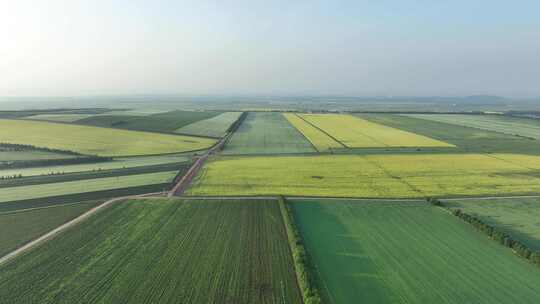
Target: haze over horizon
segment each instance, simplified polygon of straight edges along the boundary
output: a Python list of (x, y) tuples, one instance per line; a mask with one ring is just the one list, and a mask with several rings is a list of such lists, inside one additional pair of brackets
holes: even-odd
[(480, 0), (472, 2), (461, 0), (444, 3), (429, 1), (289, 1), (222, 1), (114, 1), (23, 0), (0, 2), (0, 71), (0, 96), (65, 96), (141, 94), (234, 94), (395, 96), (462, 96), (487, 94), (514, 97), (540, 97), (540, 19), (538, 15), (540, 2), (529, 0), (509, 2)]

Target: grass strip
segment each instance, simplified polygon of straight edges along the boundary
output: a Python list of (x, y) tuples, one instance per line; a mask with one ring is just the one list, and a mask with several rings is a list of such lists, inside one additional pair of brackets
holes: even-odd
[(313, 265), (311, 264), (309, 256), (307, 252), (301, 235), (295, 223), (294, 216), (284, 197), (279, 195), (278, 199), (278, 203), (285, 227), (293, 259), (297, 280), (302, 294), (303, 300), (305, 304), (318, 304), (323, 302), (314, 276)]

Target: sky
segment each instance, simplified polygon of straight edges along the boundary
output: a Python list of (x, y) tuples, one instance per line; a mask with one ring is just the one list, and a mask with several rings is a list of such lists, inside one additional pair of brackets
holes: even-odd
[(423, 0), (330, 0), (326, 1), (308, 0), (228, 0), (217, 1), (199, 0), (87, 0), (0, 0), (0, 96), (60, 96), (144, 94), (231, 95), (237, 94), (274, 95), (418, 96), (457, 96), (487, 94), (514, 97), (540, 97), (540, 0), (459, 0), (445, 1)]

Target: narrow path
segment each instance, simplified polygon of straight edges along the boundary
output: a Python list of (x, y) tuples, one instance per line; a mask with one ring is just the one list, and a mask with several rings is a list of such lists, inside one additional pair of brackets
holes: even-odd
[(198, 173), (208, 158), (215, 153), (221, 150), (232, 134), (233, 133), (229, 133), (208, 150), (200, 157), (196, 160), (186, 173), (182, 176), (176, 184), (171, 190), (168, 195), (168, 197), (181, 196), (187, 188), (191, 183), (194, 177), (196, 177)]

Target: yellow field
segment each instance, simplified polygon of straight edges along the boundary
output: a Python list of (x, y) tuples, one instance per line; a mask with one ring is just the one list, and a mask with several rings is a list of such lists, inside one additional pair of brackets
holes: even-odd
[(336, 139), (349, 148), (391, 147), (454, 147), (454, 145), (420, 135), (404, 131), (368, 121), (354, 116), (338, 114), (300, 114), (303, 118), (324, 131)]
[(337, 148), (343, 148), (344, 146), (322, 132), (305, 121), (297, 115), (292, 113), (284, 113), (284, 115), (290, 123), (306, 137), (316, 148), (319, 152), (328, 151)]
[(38, 121), (0, 119), (0, 142), (6, 143), (31, 145), (53, 149), (68, 150), (81, 153), (104, 156), (126, 156), (152, 154), (161, 154), (204, 149), (214, 144), (215, 140), (205, 138), (144, 132), (113, 129)]
[[(256, 157), (218, 159), (208, 163), (187, 193), (194, 195), (279, 195), (356, 197), (391, 198), (410, 198), (432, 196), (503, 195), (516, 194), (540, 194), (540, 156), (534, 156), (503, 154), (486, 155), (478, 154), (442, 154), (428, 155), (418, 154), (416, 155), (363, 155)], [(526, 163), (527, 167), (521, 166)]]

